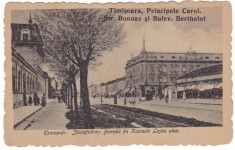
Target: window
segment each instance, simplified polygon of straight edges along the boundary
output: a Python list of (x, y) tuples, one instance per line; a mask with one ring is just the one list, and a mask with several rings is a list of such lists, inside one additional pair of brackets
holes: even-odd
[(141, 73), (141, 77), (139, 78), (141, 78), (141, 82), (144, 82), (144, 77), (143, 73)]
[(150, 82), (154, 82), (155, 78), (155, 77), (156, 76), (153, 75), (149, 76), (149, 78)]
[(164, 56), (160, 56), (160, 58), (164, 58)]
[(16, 71), (15, 67), (12, 67), (12, 84), (13, 92), (16, 92)]
[(18, 71), (18, 92), (21, 92), (21, 71)]
[(29, 41), (30, 39), (30, 33), (29, 29), (22, 29), (21, 32), (21, 40), (24, 41)]
[(33, 92), (35, 92), (35, 83), (34, 85), (35, 82), (33, 78), (32, 85)]
[(162, 78), (162, 82), (167, 82), (167, 77), (163, 76)]
[(150, 67), (150, 74), (154, 74), (154, 66), (152, 64)]
[(23, 76), (23, 91), (25, 94), (26, 90), (26, 73), (24, 73)]
[(172, 56), (172, 59), (175, 59), (175, 56)]
[(34, 81), (35, 87), (35, 92), (37, 92), (37, 80), (35, 78), (35, 83)]
[(217, 56), (214, 58), (218, 59), (221, 57)]
[(166, 66), (163, 66), (163, 72), (166, 72), (167, 69)]
[(209, 59), (208, 55), (207, 57), (206, 55), (205, 59)]
[(28, 75), (27, 80), (27, 91), (29, 94), (30, 90), (30, 77)]

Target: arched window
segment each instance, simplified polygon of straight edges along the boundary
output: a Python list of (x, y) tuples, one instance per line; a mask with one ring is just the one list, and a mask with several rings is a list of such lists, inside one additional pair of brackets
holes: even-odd
[(30, 39), (30, 30), (28, 29), (22, 29), (21, 32), (21, 40), (24, 41), (29, 41)]

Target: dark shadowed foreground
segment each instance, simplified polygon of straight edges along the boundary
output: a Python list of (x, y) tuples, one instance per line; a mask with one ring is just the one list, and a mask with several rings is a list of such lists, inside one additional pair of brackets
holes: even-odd
[[(95, 129), (96, 128), (101, 128), (99, 129), (106, 128), (149, 128), (172, 127), (200, 127), (217, 126), (221, 126), (221, 125), (197, 120), (192, 118), (187, 118), (179, 116), (175, 116), (162, 113), (154, 112), (137, 108), (131, 107), (127, 107), (111, 105), (106, 104), (104, 105), (96, 105), (92, 106), (92, 115), (94, 122)], [(79, 112), (80, 113), (76, 114), (72, 111), (66, 112), (66, 117), (71, 121), (65, 126), (69, 129), (84, 129), (84, 120), (82, 111), (79, 108)]]

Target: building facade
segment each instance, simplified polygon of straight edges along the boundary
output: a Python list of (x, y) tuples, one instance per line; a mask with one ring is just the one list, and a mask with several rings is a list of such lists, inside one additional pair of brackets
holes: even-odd
[[(38, 26), (37, 24), (33, 24), (30, 16), (29, 24), (18, 24), (12, 23), (11, 25), (12, 35), (11, 39), (12, 51), (12, 79), (13, 101), (13, 107), (15, 108), (23, 105), (27, 105), (28, 99), (30, 95), (33, 99), (33, 94), (36, 92), (40, 100), (44, 92), (48, 97), (48, 80), (47, 82), (48, 74), (43, 71), (43, 61), (45, 55), (43, 49), (43, 43)], [(26, 95), (26, 101), (25, 97)]]
[(94, 98), (98, 97), (102, 97), (100, 96), (107, 98), (107, 97), (111, 97), (115, 95), (119, 97), (124, 96), (123, 93), (124, 90), (126, 86), (125, 77), (126, 76), (119, 78), (109, 81), (105, 83), (100, 83), (102, 84), (98, 85), (93, 84), (89, 86), (89, 95)]
[(104, 84), (103, 86), (105, 87), (104, 92), (105, 96), (108, 97), (115, 96), (113, 95), (123, 96), (122, 94), (124, 90), (126, 87), (126, 78), (125, 76), (120, 78), (119, 78), (109, 81), (105, 83)]
[[(175, 88), (174, 88), (177, 93), (177, 99), (219, 99), (221, 100), (223, 96), (223, 79), (222, 81), (223, 75), (222, 76), (223, 69), (223, 65), (224, 64), (220, 63), (219, 64), (211, 65), (199, 68), (192, 71), (179, 77), (176, 82)], [(169, 91), (170, 94), (173, 91)]]
[(149, 100), (153, 98), (153, 97), (157, 98), (164, 94), (163, 90), (167, 87), (175, 84), (177, 78), (194, 70), (198, 68), (206, 66), (215, 64), (222, 63), (222, 53), (197, 53), (191, 50), (185, 53), (157, 52), (147, 52), (145, 48), (145, 40), (143, 40), (143, 48), (138, 56), (134, 57), (127, 61), (125, 69), (126, 75), (126, 87), (130, 89), (126, 91), (127, 95), (141, 98), (143, 101), (144, 99)]

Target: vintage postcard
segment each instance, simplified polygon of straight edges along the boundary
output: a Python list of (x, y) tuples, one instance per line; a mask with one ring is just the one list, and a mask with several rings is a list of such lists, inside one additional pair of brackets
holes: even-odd
[(169, 2), (167, 3), (148, 3), (144, 4), (130, 3), (85, 4), (73, 3), (7, 3), (5, 11), (5, 53), (6, 57), (5, 68), (6, 77), (5, 100), (5, 131), (4, 136), (6, 144), (12, 146), (55, 146), (72, 145), (85, 146), (130, 145), (134, 144), (155, 145), (217, 145), (229, 143), (232, 139), (232, 104), (231, 37), (232, 25), (231, 6), (229, 2)]

